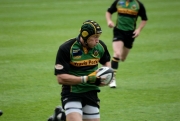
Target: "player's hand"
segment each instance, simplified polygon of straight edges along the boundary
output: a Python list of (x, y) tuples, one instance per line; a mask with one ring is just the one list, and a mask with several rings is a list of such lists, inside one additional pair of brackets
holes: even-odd
[(137, 29), (132, 33), (135, 34), (131, 37), (135, 38), (139, 36), (140, 32), (140, 31), (141, 30)]
[(114, 26), (114, 25), (113, 21), (108, 21), (107, 25), (108, 23), (108, 27), (113, 28)]
[(98, 71), (95, 71), (87, 76), (83, 76), (83, 81), (87, 83), (97, 85), (97, 86), (101, 85), (101, 78), (96, 76), (97, 72)]
[(94, 84), (98, 86), (101, 84), (101, 78), (100, 77), (96, 77), (97, 71), (94, 71), (94, 72), (88, 75), (87, 78), (87, 83)]
[(88, 80), (87, 83), (92, 84), (99, 86), (101, 83), (101, 78), (100, 77), (88, 76)]

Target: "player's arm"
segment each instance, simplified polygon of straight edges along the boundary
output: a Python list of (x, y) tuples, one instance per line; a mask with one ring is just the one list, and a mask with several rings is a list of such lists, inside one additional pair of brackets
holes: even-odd
[(56, 76), (57, 80), (59, 84), (69, 85), (73, 85), (80, 84), (81, 82), (81, 77), (76, 76), (72, 75), (69, 74), (70, 66), (70, 49), (72, 44), (70, 40), (69, 43), (67, 42), (61, 45), (58, 50), (56, 57), (55, 68), (54, 73)]
[(137, 29), (140, 31), (143, 29), (147, 22), (146, 20), (142, 20), (140, 23), (139, 27)]
[(107, 61), (104, 65), (103, 63), (103, 66), (111, 67), (111, 64), (109, 60), (108, 63)]
[(146, 10), (143, 4), (140, 2), (139, 5), (140, 3), (140, 7), (139, 16), (141, 16), (141, 21), (137, 29), (137, 30), (141, 31), (145, 26), (147, 22), (148, 18), (147, 17)]
[(138, 36), (139, 36), (140, 33), (142, 29), (143, 29), (147, 22), (146, 20), (142, 20), (139, 25), (137, 29), (133, 32), (134, 36), (132, 37), (134, 38)]
[(110, 59), (111, 57), (107, 47), (103, 41), (99, 40), (100, 45), (101, 44), (104, 49), (104, 51), (102, 57), (100, 59), (99, 63), (104, 66), (111, 67)]
[(132, 33), (134, 34), (133, 38), (137, 37), (140, 33), (141, 31), (145, 26), (147, 22), (148, 18), (147, 17), (146, 10), (144, 6), (141, 2), (138, 1), (140, 8), (139, 13), (138, 11), (138, 16), (142, 17), (141, 18), (141, 21), (139, 25), (135, 31)]
[(106, 18), (107, 23), (108, 27), (113, 28), (114, 26), (114, 24), (112, 20), (112, 14), (107, 11), (105, 16)]
[(68, 74), (60, 74), (56, 75), (56, 76), (59, 84), (68, 85), (76, 85), (82, 83), (82, 78), (80, 77)]
[(59, 74), (57, 75), (57, 79), (59, 84), (68, 85), (76, 85), (82, 83), (87, 83), (99, 86), (101, 83), (101, 78), (96, 76), (97, 72), (96, 71), (88, 75), (82, 76), (76, 76), (68, 74)]
[(117, 1), (114, 1), (112, 4), (107, 10), (105, 14), (106, 22), (107, 20), (107, 25), (111, 28), (115, 27), (114, 26), (114, 24), (112, 20), (112, 14), (117, 11), (116, 5), (117, 3)]

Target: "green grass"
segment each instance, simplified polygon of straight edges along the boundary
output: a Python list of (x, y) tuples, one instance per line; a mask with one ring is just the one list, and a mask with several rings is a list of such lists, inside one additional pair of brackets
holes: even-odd
[[(74, 0), (24, 0), (1, 0), (0, 3), (0, 109), (5, 113), (0, 117), (0, 121), (45, 121), (53, 112), (54, 107), (60, 104), (60, 92), (61, 88), (57, 83), (56, 79), (53, 73), (55, 57), (59, 45), (70, 38), (77, 36), (82, 22), (88, 19), (92, 19), (100, 23), (103, 30), (101, 38), (107, 45), (112, 55), (111, 37), (112, 39), (112, 30), (107, 27), (105, 19), (105, 11), (112, 1), (102, 1), (94, 0), (90, 1), (80, 0), (72, 1)], [(180, 81), (180, 38), (179, 34), (180, 28), (180, 23), (179, 1), (176, 0), (172, 2), (167, 0), (160, 1), (150, 0), (143, 1), (146, 7), (149, 20), (146, 26), (136, 40), (134, 46), (125, 62), (121, 63), (117, 76), (117, 82), (118, 86), (115, 90), (108, 87), (102, 87), (102, 92), (98, 95), (101, 99), (101, 121), (180, 121)], [(113, 15), (114, 22), (117, 15)]]

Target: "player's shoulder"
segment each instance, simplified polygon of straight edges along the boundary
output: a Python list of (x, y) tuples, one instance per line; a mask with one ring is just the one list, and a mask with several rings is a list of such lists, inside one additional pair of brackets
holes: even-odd
[(74, 43), (75, 41), (76, 43), (76, 38), (72, 38), (68, 40), (67, 40), (59, 46), (61, 47), (59, 48), (64, 48), (62, 49), (67, 48), (68, 48), (72, 46)]
[(99, 40), (99, 44), (106, 47), (106, 44), (101, 40)]

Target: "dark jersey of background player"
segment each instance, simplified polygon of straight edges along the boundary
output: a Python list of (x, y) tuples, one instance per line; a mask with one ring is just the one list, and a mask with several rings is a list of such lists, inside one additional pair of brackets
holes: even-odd
[(129, 3), (128, 7), (127, 4), (126, 0), (115, 0), (113, 4), (111, 6), (107, 11), (112, 14), (116, 12), (118, 13), (116, 24), (116, 26), (118, 29), (126, 31), (135, 30), (136, 26), (136, 22), (139, 15), (140, 16), (142, 20), (147, 20), (147, 17), (144, 5), (139, 1), (137, 0), (130, 0), (133, 2), (129, 2)]

